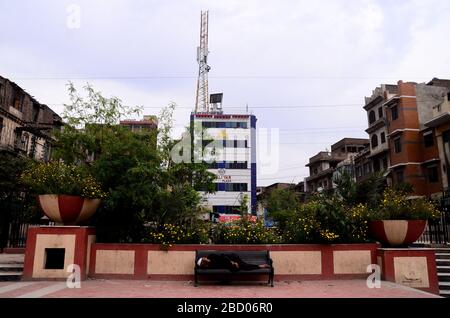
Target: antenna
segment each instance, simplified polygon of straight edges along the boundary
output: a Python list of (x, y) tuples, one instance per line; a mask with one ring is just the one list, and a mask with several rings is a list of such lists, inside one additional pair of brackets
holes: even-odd
[(201, 11), (200, 36), (200, 45), (197, 49), (197, 61), (199, 65), (199, 72), (197, 84), (196, 100), (195, 107), (195, 112), (209, 112), (209, 106), (208, 77), (208, 73), (211, 67), (207, 64), (208, 48), (208, 15), (209, 11)]

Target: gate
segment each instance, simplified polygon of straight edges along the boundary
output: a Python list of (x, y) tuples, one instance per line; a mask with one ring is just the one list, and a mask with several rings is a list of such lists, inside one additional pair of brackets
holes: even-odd
[(25, 247), (26, 243), (27, 233), (28, 229), (32, 224), (27, 222), (26, 214), (26, 210), (23, 202), (19, 201), (20, 202), (1, 202), (1, 211), (2, 216), (0, 230), (0, 249), (5, 248), (21, 248)]
[(443, 194), (443, 196), (438, 203), (439, 209), (441, 212), (441, 217), (437, 220), (432, 221), (428, 221), (427, 227), (422, 235), (417, 242), (419, 243), (432, 244), (437, 244), (441, 245), (446, 244), (450, 244), (450, 194), (447, 190)]

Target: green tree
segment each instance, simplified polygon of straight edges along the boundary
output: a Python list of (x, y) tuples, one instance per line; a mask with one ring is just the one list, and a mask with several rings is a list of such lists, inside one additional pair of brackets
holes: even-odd
[(278, 224), (278, 227), (282, 230), (284, 229), (288, 220), (295, 215), (298, 210), (300, 206), (300, 200), (298, 195), (293, 191), (289, 189), (276, 189), (271, 191), (267, 200), (267, 207), (269, 216)]
[(58, 141), (54, 159), (86, 166), (99, 182), (108, 194), (101, 209), (95, 216), (93, 222), (96, 226), (99, 240), (117, 242), (141, 242), (148, 233), (146, 225), (161, 227), (166, 223), (182, 224), (191, 223), (202, 213), (201, 197), (194, 187), (199, 185), (210, 193), (213, 189), (214, 175), (208, 172), (204, 164), (177, 163), (172, 160), (170, 152), (177, 141), (171, 137), (175, 104), (171, 104), (162, 111), (158, 119), (159, 127), (158, 133), (135, 133), (117, 124), (122, 116), (140, 112), (138, 107), (132, 108), (123, 106), (119, 98), (105, 98), (90, 85), (86, 85), (87, 97), (80, 96), (72, 84), (68, 84), (71, 104), (66, 106), (64, 117), (68, 124), (57, 136)]

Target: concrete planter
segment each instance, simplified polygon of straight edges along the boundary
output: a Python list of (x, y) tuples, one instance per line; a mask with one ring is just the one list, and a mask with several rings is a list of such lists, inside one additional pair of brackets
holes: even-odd
[(100, 199), (88, 199), (80, 196), (62, 195), (47, 194), (38, 196), (38, 201), (42, 209), (48, 218), (57, 223), (65, 225), (75, 225), (87, 220), (95, 213), (99, 206), (101, 201)]
[(377, 221), (373, 221), (369, 222), (369, 235), (383, 244), (383, 245), (395, 247), (402, 246), (406, 246), (413, 243), (421, 236), (425, 229), (427, 222), (426, 220), (381, 220)]

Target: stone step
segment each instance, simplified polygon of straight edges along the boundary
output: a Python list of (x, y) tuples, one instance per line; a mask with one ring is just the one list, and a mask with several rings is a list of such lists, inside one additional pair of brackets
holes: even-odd
[(448, 265), (444, 266), (438, 265), (437, 268), (437, 272), (440, 273), (450, 273), (450, 266), (446, 266)]
[(450, 273), (437, 272), (439, 273), (437, 273), (438, 279), (438, 281), (441, 282), (450, 282)]
[(436, 264), (439, 265), (450, 265), (450, 260), (444, 259), (436, 259)]
[(22, 274), (22, 272), (0, 272), (0, 281), (17, 281), (21, 280)]
[(443, 259), (450, 260), (450, 253), (435, 253), (436, 259)]
[(450, 290), (440, 290), (440, 296), (447, 297), (445, 298), (450, 298)]

